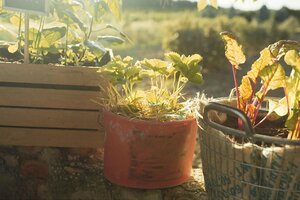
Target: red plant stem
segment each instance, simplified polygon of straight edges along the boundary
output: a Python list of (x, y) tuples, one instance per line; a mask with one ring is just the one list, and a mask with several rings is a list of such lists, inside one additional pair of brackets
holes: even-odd
[(299, 133), (300, 135), (300, 119), (298, 116), (297, 126), (295, 130), (296, 134), (295, 134), (298, 140), (300, 138)]
[[(234, 65), (232, 65), (232, 69), (234, 81), (236, 91), (237, 101), (237, 108), (240, 109), (240, 96), (237, 80), (236, 75), (237, 71)], [(243, 124), (240, 118), (238, 118), (238, 128), (240, 128), (240, 130), (243, 126)]]
[(255, 113), (252, 120), (252, 124), (254, 125), (259, 112), (259, 110), (263, 101), (264, 101), (265, 96), (267, 92), (268, 85), (265, 87), (263, 87), (263, 94), (260, 100), (258, 100), (257, 96), (254, 101), (253, 102), (253, 103), (255, 107)]
[(252, 89), (252, 93), (250, 99), (251, 101), (253, 99), (254, 95), (254, 91), (256, 87), (257, 81), (257, 80), (252, 84), (251, 85)]
[(232, 69), (234, 81), (236, 91), (237, 101), (237, 108), (240, 109), (240, 96), (238, 86), (236, 75), (236, 69), (234, 65), (232, 65)]

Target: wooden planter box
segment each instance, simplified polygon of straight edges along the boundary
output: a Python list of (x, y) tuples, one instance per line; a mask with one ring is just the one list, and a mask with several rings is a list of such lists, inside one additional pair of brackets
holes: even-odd
[(101, 80), (96, 68), (80, 67), (63, 67), (43, 65), (23, 64), (0, 64), (0, 145), (7, 145), (36, 146), (59, 147), (102, 147), (103, 143), (103, 132), (99, 122), (99, 106), (94, 102), (98, 97), (99, 85)]
[(0, 199), (77, 199), (83, 195), (87, 198), (101, 196), (105, 198), (102, 174), (102, 165), (103, 153), (102, 149), (104, 133), (99, 121), (100, 117), (99, 105), (93, 101), (97, 101), (101, 79), (96, 68), (80, 67), (62, 67), (45, 65), (21, 64), (0, 64), (0, 184)]

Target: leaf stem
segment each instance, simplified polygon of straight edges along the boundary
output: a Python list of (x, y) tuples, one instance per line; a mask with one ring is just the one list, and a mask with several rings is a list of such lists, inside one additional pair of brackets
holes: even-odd
[(66, 29), (66, 36), (65, 51), (65, 66), (67, 66), (67, 59), (68, 61), (67, 56), (68, 44), (69, 36), (68, 38), (69, 30), (69, 20), (67, 20)]
[(23, 53), (21, 51), (21, 38), (22, 40), (21, 36), (22, 36), (21, 32), (22, 18), (22, 12), (20, 12), (19, 14), (19, 18), (18, 33), (18, 45), (19, 51), (22, 55)]
[(299, 139), (300, 137), (300, 119), (298, 116), (297, 125), (295, 131), (296, 139)]
[(232, 71), (234, 80), (235, 90), (236, 88), (237, 103), (237, 108), (240, 109), (240, 96), (237, 80), (236, 73), (237, 73), (236, 69), (234, 65), (232, 65)]

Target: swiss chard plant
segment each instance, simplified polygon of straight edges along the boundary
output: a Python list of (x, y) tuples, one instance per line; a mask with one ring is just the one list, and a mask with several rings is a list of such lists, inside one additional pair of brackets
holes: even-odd
[(105, 109), (128, 117), (143, 119), (151, 119), (163, 121), (183, 119), (195, 117), (195, 101), (189, 99), (185, 99), (182, 91), (188, 82), (200, 84), (202, 80), (199, 63), (202, 59), (201, 55), (196, 54), (189, 56), (180, 55), (173, 52), (165, 54), (167, 60), (153, 59), (145, 59), (141, 61), (134, 62), (131, 57), (122, 58), (117, 56), (111, 62), (99, 69), (99, 73), (103, 74), (107, 79), (107, 86), (102, 88), (100, 103)]
[[(232, 66), (233, 77), (234, 81), (237, 100), (237, 108), (243, 111), (249, 117), (252, 124), (255, 127), (262, 123), (272, 112), (274, 112), (281, 116), (287, 115), (287, 119), (285, 125), (289, 130), (288, 139), (300, 139), (300, 110), (299, 112), (300, 104), (300, 47), (297, 41), (282, 40), (270, 45), (260, 52), (260, 57), (252, 64), (251, 68), (243, 78), (239, 86), (236, 75), (240, 65), (244, 63), (246, 59), (241, 47), (232, 33), (224, 32), (220, 34), (225, 44), (225, 54)], [(258, 121), (257, 118), (262, 105), (271, 90), (281, 89), (281, 87), (284, 91), (284, 97), (278, 100), (272, 99), (268, 99), (269, 103), (269, 112), (262, 120)], [(291, 71), (288, 77), (286, 74), (286, 68), (291, 67)], [(288, 66), (282, 66), (281, 58), (284, 58), (285, 64)]]

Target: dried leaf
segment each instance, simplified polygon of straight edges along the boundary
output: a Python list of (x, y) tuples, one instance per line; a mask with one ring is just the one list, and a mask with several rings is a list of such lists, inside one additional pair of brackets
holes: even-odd
[(227, 32), (223, 32), (219, 35), (221, 35), (225, 45), (225, 55), (229, 61), (234, 67), (238, 69), (238, 65), (243, 63), (247, 60), (246, 59), (241, 47), (236, 40), (235, 36), (231, 33)]

